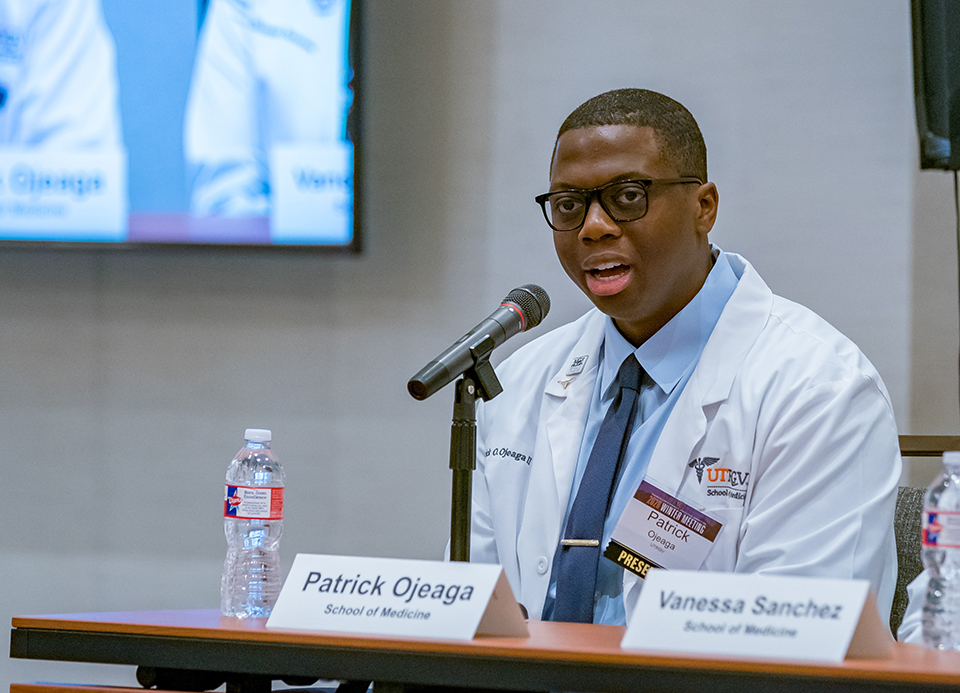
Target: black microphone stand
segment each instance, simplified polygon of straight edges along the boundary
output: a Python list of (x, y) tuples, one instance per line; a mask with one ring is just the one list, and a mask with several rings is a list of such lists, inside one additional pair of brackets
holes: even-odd
[(470, 562), (470, 540), (472, 493), (472, 474), (476, 467), (476, 403), (478, 399), (488, 401), (502, 392), (502, 387), (488, 359), (496, 344), (489, 335), (470, 351), (474, 363), (456, 383), (451, 432), (450, 455), (450, 467), (452, 471), (451, 528), (450, 559), (454, 561)]

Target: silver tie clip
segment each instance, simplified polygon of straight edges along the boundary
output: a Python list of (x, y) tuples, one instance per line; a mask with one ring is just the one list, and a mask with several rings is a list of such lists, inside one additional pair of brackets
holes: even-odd
[(560, 543), (563, 546), (573, 546), (592, 547), (599, 546), (600, 541), (595, 539), (562, 539)]

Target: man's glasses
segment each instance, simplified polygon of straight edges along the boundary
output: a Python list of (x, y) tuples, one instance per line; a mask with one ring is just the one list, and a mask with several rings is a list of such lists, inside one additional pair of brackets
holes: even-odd
[(557, 191), (538, 195), (535, 199), (542, 209), (545, 218), (549, 226), (556, 231), (575, 231), (581, 228), (594, 198), (596, 198), (607, 215), (616, 222), (630, 222), (642, 218), (648, 210), (648, 189), (654, 185), (693, 184), (702, 184), (701, 180), (695, 177), (681, 177), (677, 178), (627, 180), (613, 182), (597, 188), (584, 190), (578, 189)]

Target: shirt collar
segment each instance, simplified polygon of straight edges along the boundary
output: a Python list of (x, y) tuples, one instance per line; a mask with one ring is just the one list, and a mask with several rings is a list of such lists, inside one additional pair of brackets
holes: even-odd
[(656, 333), (636, 349), (619, 333), (611, 318), (607, 317), (604, 328), (603, 353), (600, 376), (600, 391), (604, 397), (608, 395), (608, 389), (614, 385), (621, 364), (631, 353), (635, 354), (642, 367), (655, 384), (668, 394), (674, 389), (685, 373), (695, 365), (727, 302), (736, 287), (738, 279), (724, 252), (716, 250), (717, 258), (702, 288), (686, 306)]

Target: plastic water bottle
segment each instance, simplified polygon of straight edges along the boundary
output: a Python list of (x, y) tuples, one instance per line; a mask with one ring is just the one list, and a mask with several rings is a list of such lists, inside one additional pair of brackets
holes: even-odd
[(929, 576), (929, 580), (923, 612), (923, 641), (927, 647), (943, 650), (960, 650), (960, 452), (944, 452), (943, 459), (944, 469), (931, 484), (925, 496), (922, 526), (922, 552), (923, 562)]
[(280, 590), (279, 543), (282, 531), (284, 474), (279, 461), (270, 449), (271, 431), (263, 429), (246, 429), (244, 436), (247, 442), (231, 462), (226, 475), (224, 507), (224, 529), (228, 547), (221, 580), (221, 611), (224, 616), (244, 617), (269, 617)]

